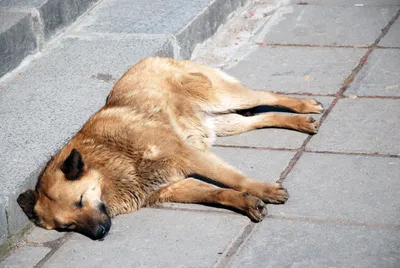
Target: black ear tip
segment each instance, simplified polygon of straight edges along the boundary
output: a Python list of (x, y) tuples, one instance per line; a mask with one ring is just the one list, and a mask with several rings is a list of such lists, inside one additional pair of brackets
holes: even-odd
[(36, 203), (37, 199), (37, 195), (35, 191), (30, 189), (31, 190), (24, 191), (26, 192), (20, 194), (17, 199), (17, 202), (19, 205), (28, 216), (28, 217), (32, 217), (33, 213), (33, 208)]
[(77, 179), (82, 175), (84, 168), (84, 163), (81, 154), (74, 147), (69, 155), (62, 164), (60, 168), (63, 172), (68, 180), (73, 180)]
[(24, 194), (26, 193), (22, 193), (18, 196), (17, 201), (17, 202), (20, 206), (23, 201), (25, 197)]
[(30, 200), (34, 200), (35, 198), (35, 194), (34, 190), (28, 189), (30, 190), (25, 191), (25, 192), (20, 194), (17, 199), (18, 204), (21, 204), (25, 202)]

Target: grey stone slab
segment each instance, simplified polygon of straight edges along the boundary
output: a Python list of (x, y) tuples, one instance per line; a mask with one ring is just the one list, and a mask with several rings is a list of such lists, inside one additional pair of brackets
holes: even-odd
[(376, 49), (370, 55), (366, 63), (357, 75), (345, 94), (347, 95), (370, 96), (400, 96), (400, 49)]
[[(29, 68), (14, 79), (1, 83), (0, 108), (0, 138), (1, 142), (0, 151), (3, 158), (8, 160), (6, 165), (1, 165), (0, 174), (0, 195), (5, 197), (10, 220), (10, 226), (13, 231), (18, 230), (27, 220), (16, 201), (17, 195), (34, 184), (41, 168), (50, 156), (71, 136), (79, 129), (88, 118), (104, 104), (105, 100), (115, 81), (132, 65), (144, 57), (154, 55), (173, 56), (172, 47), (163, 40), (136, 40), (127, 38), (123, 40), (112, 40), (101, 38), (92, 39), (66, 39), (59, 46), (31, 64)], [(109, 81), (102, 79), (109, 76), (113, 78)]]
[(399, 7), (373, 6), (355, 7), (309, 5), (295, 5), (282, 7), (264, 27), (265, 35), (262, 40), (266, 43), (293, 44), (335, 45), (365, 46), (373, 44), (383, 29), (393, 17)]
[(264, 89), (277, 92), (299, 93), (334, 94), (339, 90), (344, 81), (354, 68), (358, 65), (359, 61), (365, 53), (366, 49), (330, 48), (298, 47), (260, 47), (246, 57), (237, 64), (226, 71), (241, 81), (247, 86), (254, 89)]
[(269, 219), (256, 226), (254, 231), (235, 257), (229, 267), (247, 268), (256, 267), (301, 267), (306, 268), (335, 267), (352, 267), (356, 268), (373, 267), (397, 267), (400, 262), (400, 232), (392, 229), (381, 229), (340, 225), (305, 222), (301, 222)]
[[(207, 9), (206, 9), (201, 13), (184, 28), (178, 33), (176, 37), (180, 48), (180, 59), (190, 59), (193, 51), (196, 45), (204, 41), (211, 36), (217, 31), (218, 27), (225, 23), (227, 18), (229, 14), (233, 12), (238, 8), (246, 3), (249, 0), (219, 0), (215, 1), (211, 1)], [(188, 3), (193, 1), (186, 1), (183, 3)]]
[[(393, 25), (391, 27), (388, 32), (382, 39), (379, 43), (379, 46), (386, 47), (400, 47), (400, 19), (397, 19)], [(398, 1), (399, 3), (400, 5), (400, 1)]]
[(358, 6), (363, 5), (371, 6), (378, 5), (400, 5), (400, 1), (398, 0), (291, 0), (290, 3), (295, 4), (305, 4), (303, 3), (310, 4), (331, 5), (339, 5), (354, 6), (354, 5)]
[(56, 240), (59, 239), (65, 235), (65, 232), (60, 232), (53, 230), (47, 230), (43, 228), (35, 227), (34, 226), (33, 230), (24, 237), (24, 240), (29, 243), (42, 243), (51, 242)]
[(31, 17), (29, 14), (17, 12), (11, 12), (0, 10), (0, 77), (20, 64), (25, 57), (36, 49), (36, 45), (35, 36), (32, 27)]
[(232, 215), (220, 213), (208, 213), (164, 210), (160, 209), (143, 209), (129, 215), (122, 215), (115, 218), (109, 235), (102, 242), (94, 242), (87, 238), (80, 235), (75, 235), (68, 241), (45, 263), (43, 267), (63, 267), (67, 265), (71, 267), (191, 267), (210, 267), (218, 260), (219, 256), (244, 227), (248, 223), (248, 219), (240, 215)]
[(311, 153), (305, 153), (298, 162), (285, 180), (285, 185), (290, 193), (290, 200), (283, 206), (279, 206), (279, 211), (274, 207), (270, 208), (272, 214), (294, 217), (305, 217), (343, 221), (356, 222), (378, 225), (400, 225), (400, 204), (397, 199), (400, 188), (399, 172), (400, 168), (400, 159), (396, 158), (374, 157), (347, 155), (335, 155)]
[(7, 240), (8, 236), (8, 230), (6, 212), (5, 207), (3, 203), (1, 202), (1, 198), (0, 201), (0, 245), (4, 243)]
[[(301, 147), (308, 134), (303, 133), (292, 130), (272, 128), (267, 128), (263, 129), (255, 130), (249, 132), (234, 136), (222, 137), (218, 137), (216, 141), (216, 145), (243, 146), (257, 147), (272, 148), (277, 148), (296, 149)], [(328, 108), (333, 100), (333, 97), (311, 97), (319, 101), (324, 105), (325, 109)], [(322, 116), (319, 114), (313, 114), (312, 116), (317, 120)], [(308, 98), (305, 96), (300, 96), (292, 95), (300, 98)], [(260, 111), (266, 110), (262, 108), (258, 110)]]
[(112, 0), (106, 0), (99, 4), (95, 11), (89, 13), (82, 22), (83, 26), (83, 32), (123, 33), (167, 34), (174, 34), (178, 32), (190, 22), (196, 15), (200, 13), (210, 4), (211, 0), (197, 0), (184, 2), (177, 0), (169, 1), (157, 0), (153, 1), (141, 0), (134, 1), (128, 0), (122, 0), (118, 1)]
[(92, 6), (92, 5), (99, 0), (78, 0), (80, 1), (72, 0), (2, 0), (0, 3), (0, 7), (16, 9), (28, 10), (29, 8), (33, 8), (37, 9), (40, 15), (40, 19), (43, 26), (44, 36), (47, 41), (54, 33), (55, 33), (61, 28), (67, 26), (73, 22), (82, 14)]
[(307, 146), (307, 149), (315, 151), (355, 152), (356, 153), (375, 153), (395, 155), (400, 155), (400, 141), (397, 129), (400, 124), (400, 108), (400, 104), (399, 100), (368, 99), (341, 99), (336, 105), (324, 122), (320, 128), (318, 135), (315, 135)]
[(4, 187), (1, 191), (0, 198), (0, 202), (5, 208), (6, 212), (8, 216), (8, 227), (9, 235), (13, 235), (17, 233), (20, 229), (24, 227), (30, 223), (22, 210), (16, 201), (19, 195), (22, 191), (22, 189), (34, 188), (35, 182), (37, 175), (33, 178), (32, 173), (28, 175), (28, 179), (19, 181), (9, 181), (7, 177), (0, 178), (1, 181)]
[(250, 149), (228, 148), (214, 147), (212, 150), (225, 161), (248, 176), (254, 179), (267, 182), (273, 182), (279, 179), (280, 174), (287, 166), (294, 155), (294, 152)]
[[(268, 182), (274, 182), (278, 180), (282, 172), (290, 162), (295, 153), (293, 152), (281, 151), (261, 150), (251, 149), (231, 148), (213, 147), (212, 149), (218, 156), (229, 164), (248, 176), (256, 180)], [(218, 211), (228, 211), (223, 209), (209, 206), (193, 204), (166, 203), (161, 206), (169, 208), (176, 208), (197, 210)]]
[(150, 1), (144, 0), (131, 1), (129, 0), (116, 1), (112, 0), (106, 0), (101, 3), (95, 11), (89, 13), (82, 22), (82, 26), (79, 31), (84, 34), (88, 32), (115, 33), (148, 34), (157, 35), (162, 34), (175, 35), (180, 51), (180, 57), (184, 59), (189, 59), (195, 45), (203, 41), (212, 35), (221, 24), (225, 22), (228, 15), (248, 0), (201, 0), (185, 1), (175, 0), (171, 1), (157, 0)]
[(35, 266), (50, 250), (49, 248), (41, 247), (35, 247), (27, 246), (25, 247), (20, 248), (15, 252), (13, 253), (0, 263), (0, 267), (5, 268), (30, 268)]

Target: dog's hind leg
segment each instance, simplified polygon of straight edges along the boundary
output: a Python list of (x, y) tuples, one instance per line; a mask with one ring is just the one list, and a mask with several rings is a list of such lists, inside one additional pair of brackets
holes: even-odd
[(322, 113), (324, 110), (321, 103), (313, 99), (302, 99), (286, 96), (281, 94), (277, 94), (263, 90), (252, 90), (242, 85), (239, 81), (220, 70), (204, 66), (200, 67), (202, 72), (209, 79), (213, 88), (213, 94), (209, 96), (208, 103), (206, 103), (206, 111), (217, 113), (251, 108), (259, 106), (272, 106), (284, 108), (297, 113)]
[(217, 84), (219, 87), (216, 91), (216, 99), (217, 101), (215, 107), (217, 112), (224, 112), (224, 110), (232, 111), (252, 108), (259, 106), (270, 106), (284, 108), (294, 112), (303, 114), (310, 113), (322, 113), (324, 110), (321, 103), (313, 99), (303, 99), (291, 97), (262, 90), (252, 90), (245, 87), (238, 83), (225, 82)]
[(294, 115), (287, 115), (275, 113), (268, 113), (251, 116), (244, 116), (234, 113), (229, 114), (214, 115), (213, 119), (215, 125), (215, 132), (217, 136), (228, 136), (235, 135), (256, 129), (270, 127), (274, 127), (292, 129), (311, 134), (314, 134), (318, 132), (319, 123), (310, 116)]
[(192, 178), (188, 178), (168, 185), (161, 188), (151, 195), (148, 201), (149, 205), (158, 203), (167, 202), (192, 203), (220, 204), (221, 205), (237, 209), (247, 214), (250, 219), (258, 222), (262, 220), (267, 213), (266, 205), (262, 200), (254, 196), (230, 189), (226, 189)]

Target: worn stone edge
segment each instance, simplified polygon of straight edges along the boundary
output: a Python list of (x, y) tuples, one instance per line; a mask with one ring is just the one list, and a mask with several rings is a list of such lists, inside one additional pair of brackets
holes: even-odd
[[(196, 45), (203, 42), (215, 34), (220, 26), (227, 22), (229, 18), (236, 10), (245, 5), (250, 0), (214, 0), (181, 30), (175, 35), (175, 38), (178, 46), (176, 58), (179, 59), (190, 59)], [(208, 28), (204, 26), (208, 24)], [(211, 25), (210, 22), (214, 22)]]

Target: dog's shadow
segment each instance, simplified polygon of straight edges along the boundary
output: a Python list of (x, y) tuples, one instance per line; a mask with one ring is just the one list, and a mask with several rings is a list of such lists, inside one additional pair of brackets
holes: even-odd
[(289, 109), (285, 108), (269, 106), (259, 106), (248, 109), (238, 110), (235, 112), (243, 116), (251, 116), (259, 114), (271, 112), (288, 113), (293, 113), (293, 111)]

